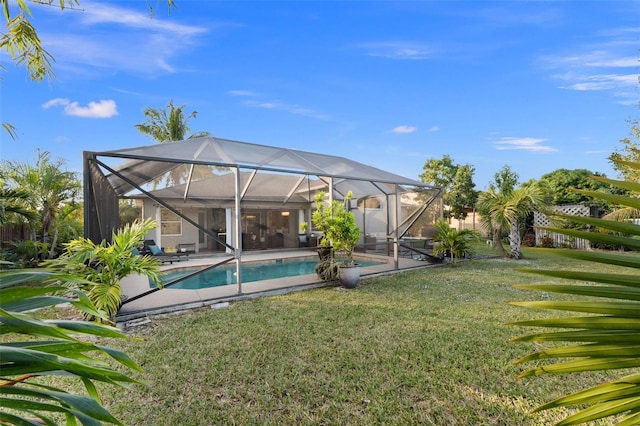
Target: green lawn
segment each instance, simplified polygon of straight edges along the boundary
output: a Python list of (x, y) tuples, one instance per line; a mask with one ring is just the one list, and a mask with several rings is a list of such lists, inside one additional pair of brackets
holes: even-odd
[(554, 280), (514, 271), (518, 267), (585, 269), (594, 266), (526, 251), (527, 260), (486, 259), (463, 263), (456, 267), (440, 267), (363, 280), (357, 290), (325, 288), (235, 303), (224, 309), (204, 309), (154, 320), (130, 333), (145, 340), (113, 341), (108, 344), (125, 349), (146, 371), (137, 376), (148, 385), (124, 389), (102, 386), (105, 405), (127, 425), (293, 424), (360, 425), (370, 424), (391, 425), (547, 425), (567, 415), (567, 410), (530, 414), (530, 410), (539, 403), (605, 379), (605, 373), (516, 380), (523, 367), (513, 365), (514, 360), (534, 349), (534, 344), (509, 344), (506, 340), (528, 331), (505, 323), (549, 314), (507, 305), (508, 301), (561, 297), (512, 289), (511, 284)]

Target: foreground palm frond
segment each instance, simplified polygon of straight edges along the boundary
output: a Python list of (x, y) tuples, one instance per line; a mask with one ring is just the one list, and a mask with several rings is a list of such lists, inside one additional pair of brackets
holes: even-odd
[[(116, 329), (108, 326), (80, 321), (57, 320), (43, 321), (31, 315), (32, 310), (64, 303), (71, 303), (87, 314), (98, 317), (103, 316), (82, 292), (74, 290), (75, 298), (57, 296), (61, 292), (69, 293), (67, 287), (44, 285), (47, 280), (84, 281), (80, 279), (46, 270), (45, 269), (0, 271), (0, 335), (14, 336), (21, 335), (31, 338), (14, 340), (9, 337), (3, 339), (0, 345), (0, 405), (4, 408), (0, 413), (0, 424), (59, 424), (55, 415), (65, 416), (67, 425), (76, 425), (78, 420), (85, 425), (99, 425), (103, 422), (122, 424), (101, 405), (95, 381), (120, 385), (137, 382), (90, 354), (94, 353), (106, 355), (125, 367), (140, 370), (139, 366), (124, 352), (83, 340), (80, 335), (100, 337), (121, 338), (127, 337)], [(72, 377), (81, 380), (89, 396), (76, 395), (58, 387), (37, 382), (37, 378), (42, 375)]]
[[(585, 296), (598, 298), (581, 302), (549, 301), (513, 302), (514, 305), (532, 308), (576, 312), (586, 316), (525, 321), (513, 323), (520, 326), (558, 328), (563, 330), (530, 334), (511, 340), (519, 342), (567, 342), (567, 346), (537, 351), (515, 361), (519, 363), (535, 361), (543, 363), (524, 372), (518, 377), (527, 377), (545, 374), (570, 373), (640, 367), (640, 260), (636, 254), (616, 253), (582, 252), (570, 250), (552, 250), (556, 255), (611, 265), (616, 265), (622, 268), (618, 274), (602, 274), (591, 271), (552, 271), (525, 269), (526, 272), (574, 280), (578, 283), (558, 285), (544, 285), (536, 284), (515, 286), (523, 289)], [(579, 424), (611, 416), (620, 416), (620, 425), (631, 425), (640, 423), (640, 374), (632, 374), (616, 380), (570, 395), (549, 402), (537, 408), (536, 411), (569, 406), (588, 406), (558, 423), (562, 425)], [(550, 231), (594, 241), (612, 244), (636, 251), (640, 250), (640, 226), (632, 223), (590, 218), (571, 217), (572, 221), (609, 232), (592, 232), (552, 228), (544, 228)], [(637, 198), (590, 193), (594, 197), (608, 200), (629, 208), (638, 208), (640, 202)], [(639, 192), (640, 187), (637, 183), (610, 181), (620, 187)]]

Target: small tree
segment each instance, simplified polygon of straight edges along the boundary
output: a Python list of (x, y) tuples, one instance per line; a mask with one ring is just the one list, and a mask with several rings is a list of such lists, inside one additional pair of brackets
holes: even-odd
[(450, 216), (456, 219), (463, 220), (468, 216), (467, 210), (475, 207), (478, 197), (478, 191), (474, 190), (475, 184), (473, 181), (473, 175), (476, 169), (472, 166), (467, 164), (458, 167), (456, 173), (451, 190), (447, 198), (447, 202), (450, 208)]
[(432, 252), (436, 255), (444, 254), (442, 255), (450, 254), (451, 258), (451, 265), (455, 266), (458, 259), (474, 253), (473, 248), (470, 242), (479, 240), (480, 236), (478, 232), (474, 230), (468, 229), (457, 230), (453, 228), (445, 221), (440, 218), (435, 225), (439, 232), (434, 236), (433, 241), (439, 243)]
[[(544, 193), (536, 183), (531, 183), (515, 188), (519, 177), (506, 165), (495, 176), (495, 183), (491, 184), (488, 190), (480, 194), (477, 206), (482, 218), (482, 223), (493, 235), (493, 245), (500, 255), (518, 259), (522, 259), (520, 225), (526, 215), (537, 209), (541, 209), (544, 198)], [(503, 229), (509, 229), (510, 251), (508, 255), (502, 244), (501, 238)]]
[(611, 154), (608, 158), (614, 168), (619, 172), (625, 181), (640, 183), (640, 171), (632, 165), (640, 162), (640, 120), (634, 119), (628, 121), (630, 128), (629, 135), (619, 141), (623, 144), (623, 148)]
[(474, 167), (468, 164), (464, 165), (455, 164), (452, 158), (448, 155), (444, 155), (441, 159), (428, 159), (423, 166), (424, 171), (419, 177), (422, 182), (433, 185), (442, 189), (443, 197), (443, 202), (448, 209), (445, 213), (445, 217), (453, 217), (457, 219), (464, 219), (467, 215), (467, 208), (472, 208), (475, 204), (478, 194), (474, 189), (475, 185), (473, 182)]
[(36, 212), (31, 209), (27, 206), (27, 202), (30, 196), (28, 192), (22, 189), (16, 188), (9, 188), (5, 186), (4, 180), (2, 177), (2, 172), (0, 169), (0, 225), (3, 225), (17, 219), (21, 220), (30, 221), (35, 220), (37, 216)]
[[(158, 261), (149, 256), (142, 256), (135, 254), (135, 249), (141, 245), (145, 235), (156, 226), (154, 220), (148, 219), (142, 223), (138, 221), (127, 225), (113, 234), (111, 244), (107, 244), (104, 240), (99, 244), (85, 238), (76, 239), (66, 244), (65, 250), (59, 258), (48, 261), (46, 264), (56, 269), (82, 277), (88, 281), (81, 284), (70, 283), (73, 287), (78, 287), (87, 294), (89, 298), (100, 311), (104, 313), (108, 321), (112, 322), (115, 315), (122, 302), (122, 292), (120, 281), (129, 274), (136, 273), (147, 276), (153, 280), (159, 285), (158, 275), (159, 265)], [(95, 317), (96, 321), (102, 321), (100, 317)]]
[(357, 226), (354, 214), (345, 207), (345, 204), (350, 202), (352, 195), (350, 190), (345, 198), (344, 202), (333, 200), (327, 207), (324, 203), (325, 192), (320, 192), (315, 197), (315, 201), (317, 208), (312, 215), (313, 222), (317, 229), (323, 232), (324, 237), (321, 244), (325, 246), (331, 245), (335, 251), (341, 251), (345, 253), (347, 260), (347, 265), (353, 265), (353, 251), (360, 238), (360, 228)]
[(347, 258), (347, 265), (353, 265), (353, 250), (360, 239), (360, 228), (356, 223), (355, 215), (344, 206), (351, 201), (352, 194), (350, 190), (342, 203), (334, 199), (327, 207), (324, 203), (324, 192), (320, 192), (315, 196), (316, 208), (312, 215), (313, 222), (317, 229), (323, 232), (324, 237), (321, 244), (325, 246), (332, 246), (335, 251), (340, 251), (344, 252)]

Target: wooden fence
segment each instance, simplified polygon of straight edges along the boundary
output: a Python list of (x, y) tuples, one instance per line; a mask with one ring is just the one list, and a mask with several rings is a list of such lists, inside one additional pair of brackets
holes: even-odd
[(9, 247), (11, 241), (20, 240), (25, 240), (29, 239), (29, 230), (27, 224), (7, 224), (0, 227), (0, 248), (5, 249)]

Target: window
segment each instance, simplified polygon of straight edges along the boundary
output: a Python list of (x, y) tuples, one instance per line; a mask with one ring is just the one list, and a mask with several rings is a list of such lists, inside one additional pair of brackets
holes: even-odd
[(173, 212), (165, 208), (161, 208), (160, 213), (160, 225), (161, 235), (165, 236), (176, 235), (182, 235), (182, 218)]
[(376, 197), (371, 197), (369, 198), (359, 199), (358, 202), (358, 208), (361, 209), (365, 209), (369, 210), (370, 209), (379, 210), (382, 208), (382, 204), (380, 200)]

